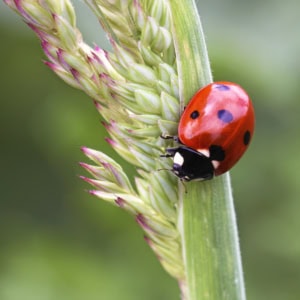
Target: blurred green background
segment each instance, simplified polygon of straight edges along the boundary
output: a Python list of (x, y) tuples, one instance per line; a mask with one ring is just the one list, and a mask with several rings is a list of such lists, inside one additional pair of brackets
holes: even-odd
[[(77, 175), (85, 173), (78, 165), (78, 161), (87, 161), (79, 147), (83, 145), (99, 149), (117, 157), (103, 140), (106, 135), (100, 123), (100, 118), (88, 96), (69, 87), (55, 76), (42, 62), (43, 56), (39, 43), (32, 32), (1, 1), (0, 6), (0, 60), (1, 98), (0, 121), (1, 139), (0, 206), (0, 300), (76, 300), (89, 299), (125, 300), (180, 299), (176, 282), (164, 272), (143, 239), (143, 234), (131, 216), (84, 192), (90, 187), (79, 180)], [(300, 22), (299, 18), (300, 4), (298, 0), (278, 1), (266, 1), (210, 0), (199, 4), (215, 80), (226, 80), (238, 82), (249, 92), (255, 105), (257, 117), (256, 135), (248, 152), (231, 173), (237, 214), (248, 299), (300, 300), (300, 182), (299, 178), (300, 162), (299, 156), (300, 148)], [(106, 48), (108, 44), (95, 19), (81, 1), (76, 1), (79, 17), (79, 25), (89, 43), (96, 43)]]

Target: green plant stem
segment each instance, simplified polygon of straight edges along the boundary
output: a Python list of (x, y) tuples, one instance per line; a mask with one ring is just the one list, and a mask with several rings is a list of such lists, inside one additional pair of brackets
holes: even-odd
[(184, 106), (199, 88), (212, 82), (212, 76), (202, 27), (196, 6), (193, 0), (170, 0), (170, 4), (172, 12), (174, 24), (174, 30), (173, 34), (174, 36), (179, 80), (181, 105), (183, 110)]
[[(234, 209), (229, 174), (225, 174), (210, 181), (204, 182), (193, 182), (187, 183), (185, 188), (181, 187), (181, 191), (179, 203), (179, 228), (181, 232), (182, 239), (183, 255), (186, 273), (186, 282), (181, 284), (184, 300), (245, 300), (245, 293), (235, 214)], [(193, 0), (171, 0), (170, 4), (174, 22), (174, 31), (178, 70), (180, 81), (181, 98), (182, 108), (197, 90), (212, 81), (212, 77), (202, 28), (195, 4)]]
[(245, 299), (244, 285), (238, 240), (236, 221), (231, 192), (229, 174), (217, 178), (213, 181), (200, 183), (195, 182), (186, 186), (187, 192), (182, 195), (181, 203), (183, 228), (182, 232), (187, 281), (187, 288), (188, 300), (199, 300), (203, 299), (216, 300), (240, 300)]

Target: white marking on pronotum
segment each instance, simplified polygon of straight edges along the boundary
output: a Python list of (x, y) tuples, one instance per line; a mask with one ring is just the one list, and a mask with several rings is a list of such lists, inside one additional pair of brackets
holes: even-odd
[(174, 156), (173, 160), (174, 164), (176, 164), (180, 166), (182, 166), (184, 162), (184, 159), (182, 155), (178, 152), (176, 152), (176, 154)]
[(217, 169), (219, 167), (220, 163), (219, 161), (213, 160), (212, 162), (214, 169)]
[(211, 156), (210, 155), (210, 153), (208, 149), (196, 149), (197, 151), (198, 152), (202, 154), (207, 157)]

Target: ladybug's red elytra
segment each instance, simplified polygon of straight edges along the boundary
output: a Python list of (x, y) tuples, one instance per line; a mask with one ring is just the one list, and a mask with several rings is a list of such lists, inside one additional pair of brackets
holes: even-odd
[(209, 84), (197, 92), (190, 101), (184, 111), (180, 119), (178, 130), (178, 140), (180, 144), (177, 148), (166, 148), (167, 154), (164, 156), (173, 157), (173, 163), (172, 172), (184, 181), (196, 180), (206, 180), (222, 174), (231, 169), (244, 153), (248, 147), (253, 135), (254, 129), (254, 111), (251, 100), (245, 91), (238, 85), (234, 83), (222, 81)]

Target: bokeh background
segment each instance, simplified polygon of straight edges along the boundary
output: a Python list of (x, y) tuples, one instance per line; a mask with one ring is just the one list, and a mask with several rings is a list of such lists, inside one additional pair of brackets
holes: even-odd
[[(105, 151), (115, 158), (115, 154), (104, 141), (105, 132), (99, 121), (100, 117), (86, 95), (69, 87), (55, 76), (42, 62), (43, 56), (39, 43), (32, 32), (1, 1), (0, 6), (0, 132), (0, 300), (7, 300), (100, 300), (128, 300), (179, 299), (178, 284), (164, 272), (143, 239), (143, 234), (133, 219), (124, 212), (86, 193), (89, 187), (76, 176), (85, 172), (78, 166), (78, 161), (88, 161), (80, 151), (80, 146), (84, 145)], [(248, 299), (296, 300), (300, 299), (300, 95), (300, 21), (299, 17), (300, 5), (298, 0), (247, 1), (229, 0), (225, 1), (211, 0), (198, 2), (205, 32), (215, 80), (228, 80), (240, 83), (249, 93), (253, 99), (257, 115), (256, 135), (247, 154), (231, 172), (236, 206)], [(81, 0), (75, 2), (78, 13), (78, 23), (87, 41), (108, 48), (108, 44), (95, 19)], [(128, 172), (132, 172), (130, 167), (119, 159)]]

